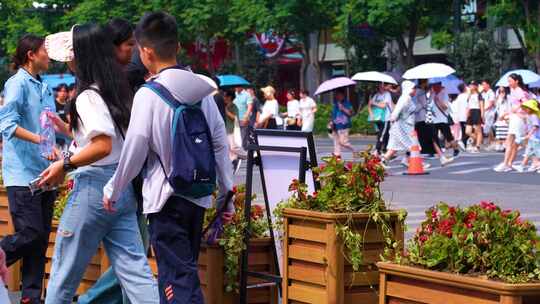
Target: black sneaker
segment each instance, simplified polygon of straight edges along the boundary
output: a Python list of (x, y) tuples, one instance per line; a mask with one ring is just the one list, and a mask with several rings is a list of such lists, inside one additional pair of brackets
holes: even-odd
[(454, 158), (459, 156), (460, 152), (460, 150), (459, 149), (455, 149), (453, 155)]

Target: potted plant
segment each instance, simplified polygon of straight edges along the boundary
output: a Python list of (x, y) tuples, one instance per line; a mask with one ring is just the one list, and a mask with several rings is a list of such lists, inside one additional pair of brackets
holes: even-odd
[(283, 248), (283, 302), (328, 303), (376, 303), (378, 298), (375, 292), (379, 275), (375, 264), (383, 256), (390, 257), (403, 246), (403, 222), (406, 215), (404, 211), (390, 211), (384, 202), (380, 188), (380, 184), (384, 179), (385, 174), (379, 158), (372, 156), (368, 150), (360, 154), (356, 162), (345, 162), (336, 158), (324, 158), (325, 164), (315, 170), (322, 188), (317, 192), (309, 194), (306, 185), (294, 180), (289, 189), (292, 194), (289, 200), (281, 203), (275, 211), (278, 228), (282, 230)]
[(534, 226), (530, 222), (522, 220), (518, 211), (504, 210), (490, 202), (482, 202), (473, 206), (461, 208), (442, 203), (426, 211), (426, 219), (418, 229), (414, 237), (407, 245), (407, 249), (402, 256), (396, 256), (393, 263), (379, 263), (380, 275), (380, 303), (441, 303), (443, 297), (445, 303), (513, 303), (527, 304), (540, 303), (540, 239)]
[[(223, 226), (223, 231), (216, 244), (204, 243), (201, 247), (199, 255), (199, 276), (206, 303), (215, 303), (232, 304), (238, 302), (240, 261), (241, 253), (244, 247), (243, 239), (246, 222), (244, 218), (243, 206), (245, 201), (245, 186), (241, 185), (234, 188), (235, 195), (234, 202), (236, 210), (234, 218), (232, 222)], [(250, 241), (250, 256), (248, 268), (252, 271), (274, 273), (272, 250), (273, 245), (268, 235), (268, 222), (264, 215), (266, 211), (259, 204), (252, 205), (250, 233), (253, 237)], [(278, 304), (277, 288), (273, 286), (264, 286), (259, 288), (249, 289), (248, 294), (248, 303), (259, 303)], [(204, 227), (206, 228), (217, 212), (215, 207), (206, 210)], [(157, 269), (155, 258), (152, 253), (149, 258), (150, 265), (156, 275)], [(255, 284), (261, 282), (255, 278), (248, 283)]]

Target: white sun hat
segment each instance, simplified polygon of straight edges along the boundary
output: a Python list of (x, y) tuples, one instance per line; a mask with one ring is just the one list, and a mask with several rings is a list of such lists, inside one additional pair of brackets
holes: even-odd
[(76, 25), (74, 25), (70, 31), (62, 32), (57, 33), (46, 36), (45, 41), (45, 47), (47, 52), (50, 59), (61, 62), (69, 62), (74, 60), (73, 41), (73, 30)]

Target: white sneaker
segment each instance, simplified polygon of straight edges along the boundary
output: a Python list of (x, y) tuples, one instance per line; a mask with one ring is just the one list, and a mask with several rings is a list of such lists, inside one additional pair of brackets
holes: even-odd
[(540, 170), (540, 166), (531, 165), (526, 171), (529, 173), (532, 173), (537, 171)]
[(473, 147), (470, 152), (471, 153), (476, 154), (480, 153), (480, 151), (478, 147)]
[(423, 164), (423, 169), (426, 170), (430, 168), (432, 166), (430, 164), (426, 163)]
[(460, 140), (458, 143), (459, 148), (463, 151), (466, 151), (466, 148), (463, 142)]
[(448, 157), (442, 156), (440, 159), (441, 166), (445, 166), (450, 163), (454, 161), (454, 158), (450, 157)]
[(525, 172), (525, 167), (522, 165), (513, 165), (512, 168), (518, 172), (521, 173)]
[(407, 168), (409, 167), (409, 164), (407, 158), (404, 157), (401, 161), (401, 165)]
[(507, 166), (503, 163), (502, 163), (498, 165), (493, 169), (495, 172), (499, 172), (501, 173), (505, 172), (509, 172), (513, 170), (511, 167)]

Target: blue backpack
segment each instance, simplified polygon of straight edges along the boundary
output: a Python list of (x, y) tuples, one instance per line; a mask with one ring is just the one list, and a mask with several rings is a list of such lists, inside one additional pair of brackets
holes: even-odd
[(215, 168), (216, 164), (211, 135), (207, 122), (201, 107), (201, 101), (193, 105), (182, 104), (173, 97), (169, 90), (159, 83), (154, 81), (150, 81), (144, 85), (155, 93), (173, 109), (174, 113), (172, 124), (172, 172), (168, 176), (162, 161), (158, 155), (158, 159), (171, 186), (176, 194), (193, 198), (201, 198), (212, 194), (216, 187), (216, 173)]

